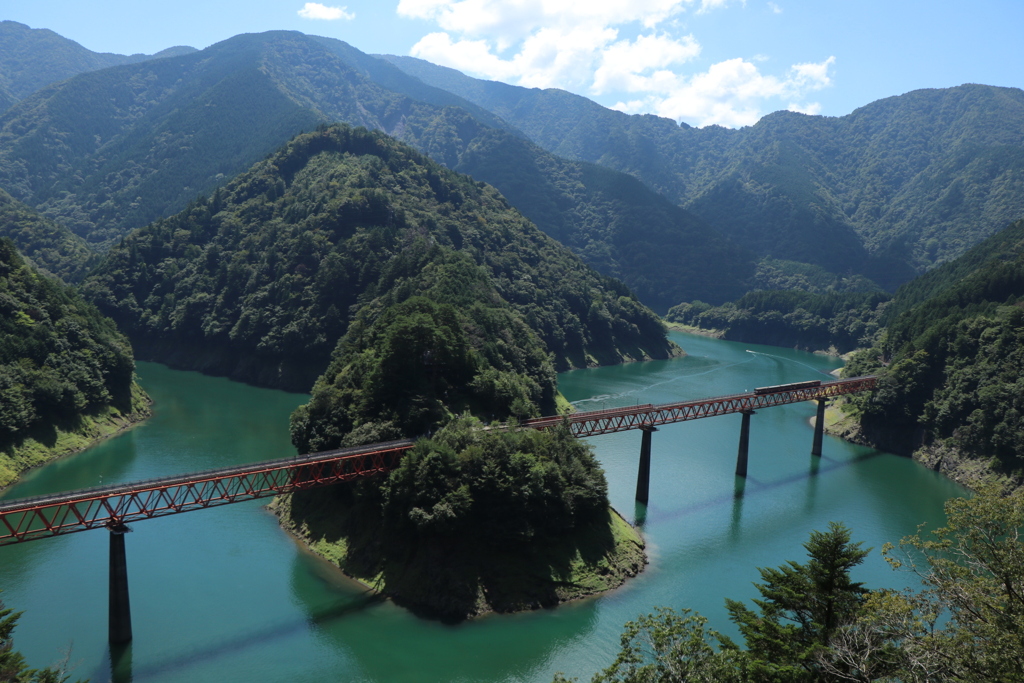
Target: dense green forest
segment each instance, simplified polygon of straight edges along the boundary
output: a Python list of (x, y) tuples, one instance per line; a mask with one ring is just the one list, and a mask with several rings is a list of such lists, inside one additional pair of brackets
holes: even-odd
[[(511, 349), (483, 350), (483, 339), (472, 340), (500, 371), (525, 366), (526, 360), (550, 353), (554, 369), (665, 357), (675, 352), (657, 318), (619, 283), (599, 275), (523, 218), (493, 188), (448, 170), (385, 135), (335, 125), (302, 135), (213, 194), (177, 215), (134, 232), (113, 250), (83, 286), (87, 295), (131, 337), (140, 356), (176, 365), (212, 371), (260, 384), (306, 390), (323, 371), (354, 313), (371, 304), (367, 317), (416, 295), (429, 293), (434, 302), (459, 306), (461, 316), (484, 329), (501, 329)], [(549, 371), (533, 368), (538, 381)], [(503, 311), (475, 312), (474, 306)]]
[(78, 282), (100, 259), (99, 255), (90, 249), (83, 239), (72, 233), (66, 228), (47, 219), (30, 207), (16, 200), (0, 188), (0, 236), (10, 239), (22, 255), (30, 259), (33, 265), (69, 283)]
[(846, 408), (859, 422), (859, 438), (905, 454), (917, 451), (915, 457), (968, 483), (978, 474), (970, 472), (970, 461), (990, 462), (996, 470), (1019, 477), (1024, 464), (1024, 263), (1024, 221), (1019, 221), (968, 252), (965, 256), (900, 289), (890, 304), (898, 313), (887, 317), (885, 332), (874, 346), (855, 355), (846, 367), (847, 374), (879, 373), (879, 389), (869, 396), (853, 398)]
[(10, 240), (0, 239), (0, 344), (0, 487), (9, 484), (22, 470), (61, 449), (60, 432), (92, 434), (98, 428), (95, 422), (110, 419), (134, 420), (146, 412), (145, 397), (134, 383), (134, 366), (130, 345), (109, 320), (69, 287), (39, 273), (25, 263)]
[(827, 350), (840, 354), (873, 344), (881, 329), (880, 320), (891, 296), (883, 292), (812, 293), (798, 290), (759, 290), (748, 293), (736, 301), (717, 306), (698, 301), (680, 304), (670, 309), (666, 317), (669, 322), (715, 331), (725, 339), (799, 348), (812, 351)]
[(544, 151), (536, 145), (508, 133), (496, 131), (476, 138), (454, 168), (495, 186), (542, 230), (567, 246), (600, 272), (622, 280), (643, 302), (661, 313), (686, 296), (720, 302), (742, 295), (751, 285), (756, 270), (754, 253), (722, 236), (710, 225), (657, 194), (632, 177), (592, 164), (564, 160)]
[(0, 117), (0, 187), (104, 251), (128, 231), (181, 210), (201, 193), (208, 193), (297, 134), (324, 122), (341, 121), (387, 132), (454, 170), (465, 172), (496, 187), (539, 228), (567, 244), (602, 273), (623, 280), (643, 301), (662, 312), (680, 300), (697, 298), (718, 303), (745, 293), (754, 268), (753, 254), (720, 236), (713, 226), (680, 209), (628, 175), (561, 159), (533, 144), (499, 118), (460, 97), (423, 83), (387, 62), (369, 56), (339, 41), (285, 32), (238, 36), (196, 53), (90, 72), (43, 90)]
[(383, 56), (411, 75), (461, 96), (503, 118), (543, 148), (561, 157), (595, 163), (630, 174), (760, 255), (816, 264), (838, 274), (852, 270), (892, 289), (934, 265), (951, 260), (1024, 213), (1024, 194), (1020, 189), (1024, 166), (1024, 91), (976, 85), (913, 92), (869, 104), (844, 117), (809, 116), (791, 112), (771, 113), (753, 126), (735, 130), (714, 126), (698, 129), (657, 116), (623, 114), (562, 90), (525, 88), (470, 78), (456, 71), (409, 57)]
[(338, 565), (347, 573), (366, 582), (400, 603), (430, 616), (457, 620), (492, 610), (502, 612), (534, 609), (613, 588), (640, 571), (645, 562), (641, 537), (608, 507), (605, 478), (588, 445), (565, 430), (482, 431), (479, 421), (463, 417), (450, 422), (431, 439), (423, 439), (383, 481), (358, 482), (293, 494), (274, 505), (284, 524), (305, 539), (315, 551)]
[[(870, 552), (851, 540), (851, 531), (833, 522), (827, 532), (812, 532), (806, 547), (808, 562), (790, 561), (776, 568), (760, 568), (753, 607), (727, 598), (726, 606), (747, 647), (707, 627), (707, 619), (689, 610), (662, 609), (626, 624), (616, 661), (592, 677), (592, 683), (638, 683), (680, 681), (707, 681), (745, 683), (821, 683), (902, 681), (908, 683), (1009, 683), (1019, 681), (1024, 665), (1024, 570), (1020, 530), (1024, 523), (1024, 490), (1009, 494), (990, 482), (973, 499), (955, 498), (946, 503), (947, 526), (901, 539), (899, 549), (887, 543), (881, 551), (893, 569), (916, 574), (920, 587), (903, 590), (873, 589), (853, 580), (853, 572)], [(558, 674), (555, 683), (567, 682)]]

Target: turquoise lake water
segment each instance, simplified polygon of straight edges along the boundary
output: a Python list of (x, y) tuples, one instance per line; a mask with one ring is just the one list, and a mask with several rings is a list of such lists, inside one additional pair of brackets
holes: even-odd
[[(658, 606), (689, 607), (707, 615), (713, 627), (734, 636), (722, 598), (750, 599), (758, 567), (803, 559), (808, 532), (841, 520), (874, 551), (854, 575), (870, 587), (907, 585), (911, 578), (888, 568), (878, 551), (882, 544), (914, 532), (919, 523), (941, 524), (943, 501), (963, 491), (953, 483), (907, 459), (825, 437), (823, 458), (811, 457), (813, 402), (762, 410), (752, 417), (749, 475), (745, 482), (734, 475), (740, 416), (732, 415), (665, 426), (653, 435), (650, 506), (639, 509), (633, 500), (641, 433), (629, 432), (590, 438), (608, 477), (611, 502), (627, 519), (641, 520), (651, 562), (642, 575), (610, 594), (553, 609), (515, 615), (494, 615), (454, 626), (421, 619), (374, 596), (298, 546), (258, 501), (141, 522), (126, 538), (135, 640), (112, 669), (106, 634), (108, 536), (101, 530), (0, 548), (0, 599), (24, 614), (15, 633), (15, 644), (35, 667), (58, 661), (70, 646), (74, 678), (143, 682), (550, 681), (556, 670), (585, 679), (613, 661), (623, 623)], [(308, 398), (140, 362), (137, 374), (155, 402), (151, 420), (92, 449), (32, 472), (2, 497), (6, 499), (290, 456), (288, 415)], [(726, 342), (673, 332), (672, 336), (689, 354), (684, 358), (568, 372), (560, 376), (560, 390), (582, 410), (674, 401), (740, 392), (760, 386), (820, 378), (839, 363), (835, 359), (784, 349)]]

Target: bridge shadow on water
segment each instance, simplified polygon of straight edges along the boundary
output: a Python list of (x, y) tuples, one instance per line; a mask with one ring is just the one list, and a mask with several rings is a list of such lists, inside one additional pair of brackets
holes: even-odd
[(103, 662), (89, 679), (94, 682), (109, 681), (113, 683), (138, 683), (159, 675), (180, 673), (178, 680), (187, 680), (184, 672), (194, 666), (252, 649), (273, 645), (278, 641), (306, 631), (311, 626), (324, 625), (336, 619), (367, 609), (384, 601), (383, 597), (369, 591), (354, 598), (347, 598), (332, 606), (312, 612), (306, 617), (276, 624), (264, 629), (241, 634), (203, 648), (188, 651), (174, 657), (155, 661), (140, 667), (132, 667), (132, 645), (111, 645)]
[(679, 519), (703, 511), (729, 504), (733, 506), (731, 527), (734, 534), (738, 532), (742, 516), (743, 502), (745, 498), (769, 493), (802, 481), (810, 481), (808, 505), (812, 505), (818, 477), (886, 455), (883, 451), (873, 450), (841, 461), (825, 456), (811, 456), (810, 466), (806, 472), (798, 473), (775, 480), (766, 482), (749, 475), (745, 478), (736, 476), (733, 491), (702, 501), (668, 511), (651, 510), (647, 505), (636, 503), (634, 514), (634, 524), (640, 528), (649, 523), (660, 523)]

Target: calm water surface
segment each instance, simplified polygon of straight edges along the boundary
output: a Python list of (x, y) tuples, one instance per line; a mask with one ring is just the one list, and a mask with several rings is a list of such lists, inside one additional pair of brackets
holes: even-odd
[[(106, 639), (107, 533), (96, 531), (0, 548), (0, 586), (7, 606), (24, 611), (14, 641), (34, 667), (57, 661), (70, 646), (75, 677), (135, 682), (420, 681), (549, 681), (557, 670), (586, 679), (612, 661), (624, 622), (661, 605), (693, 608), (708, 616), (713, 627), (735, 636), (724, 610), (723, 598), (753, 598), (757, 567), (804, 559), (808, 532), (837, 519), (853, 529), (854, 538), (876, 549), (855, 576), (869, 586), (904, 586), (910, 579), (889, 569), (877, 551), (883, 543), (913, 532), (919, 523), (940, 524), (943, 500), (962, 492), (956, 485), (910, 461), (826, 437), (822, 459), (811, 457), (813, 402), (762, 410), (752, 418), (749, 476), (745, 483), (733, 476), (740, 416), (732, 415), (667, 426), (654, 433), (650, 506), (643, 510), (633, 503), (640, 432), (629, 432), (590, 439), (607, 473), (612, 504), (628, 518), (642, 521), (651, 563), (642, 575), (612, 594), (555, 609), (510, 616), (492, 616), (454, 627), (423, 620), (371, 595), (298, 547), (258, 501), (137, 523), (126, 540), (135, 640), (113, 669)], [(156, 404), (151, 421), (83, 453), (34, 471), (3, 497), (12, 498), (289, 456), (288, 413), (307, 398), (140, 362), (137, 372)], [(757, 386), (821, 378), (838, 364), (832, 359), (778, 348), (745, 345), (674, 333), (673, 338), (690, 353), (686, 358), (563, 373), (560, 390), (583, 410), (666, 402), (745, 391)]]

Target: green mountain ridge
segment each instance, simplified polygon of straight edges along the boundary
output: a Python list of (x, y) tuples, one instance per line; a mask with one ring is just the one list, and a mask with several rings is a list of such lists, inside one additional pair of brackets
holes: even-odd
[[(409, 76), (392, 65), (362, 53), (341, 42), (287, 31), (233, 37), (198, 53), (87, 73), (44, 90), (0, 116), (0, 186), (103, 251), (130, 230), (180, 210), (201, 193), (208, 193), (303, 130), (311, 130), (322, 122), (342, 121), (390, 133), (446, 165), (494, 184), (548, 234), (572, 234), (572, 245), (595, 266), (644, 291), (644, 299), (663, 309), (687, 296), (719, 301), (738, 295), (754, 269), (753, 256), (627, 176), (584, 170), (582, 164), (560, 160), (527, 141), (520, 132), (476, 105)], [(729, 274), (717, 279), (685, 276), (690, 269)], [(648, 247), (661, 242), (657, 254)]]
[(94, 52), (47, 29), (33, 29), (16, 21), (5, 20), (0, 22), (0, 112), (46, 86), (84, 72), (93, 71), (113, 66), (180, 55), (195, 52), (194, 48), (182, 46), (168, 48), (152, 55), (137, 54), (127, 55)]
[(932, 266), (954, 258), (1024, 213), (1024, 91), (972, 84), (941, 90), (920, 90), (871, 103), (846, 116), (833, 118), (776, 111), (752, 126), (734, 131), (716, 126), (697, 129), (655, 116), (622, 114), (565, 91), (529, 89), (480, 80), (410, 57), (382, 56), (419, 79), (465, 97), (508, 121), (545, 149), (563, 157), (596, 163), (631, 174), (716, 227), (721, 233), (770, 257), (814, 263), (842, 275), (852, 269), (892, 289)]
[[(619, 283), (596, 273), (522, 217), (493, 188), (451, 172), (383, 134), (336, 126), (300, 136), (214, 194), (174, 216), (133, 232), (112, 250), (84, 285), (84, 292), (129, 334), (140, 357), (226, 375), (251, 383), (305, 390), (326, 367), (335, 344), (359, 315), (375, 315), (418, 294), (431, 295), (434, 301), (460, 307), (480, 340), (495, 336), (497, 347), (480, 351), (501, 372), (532, 373), (546, 408), (553, 408), (553, 370), (674, 354), (658, 319)], [(539, 353), (551, 361), (529, 361)]]
[(879, 387), (871, 396), (852, 399), (850, 411), (856, 420), (855, 436), (868, 443), (910, 455), (968, 485), (977, 485), (979, 470), (988, 467), (1014, 477), (1020, 486), (1024, 461), (1024, 219), (985, 240), (961, 257), (904, 286), (897, 292), (886, 315), (886, 328), (878, 343), (854, 356), (846, 367), (847, 374), (879, 373)]

